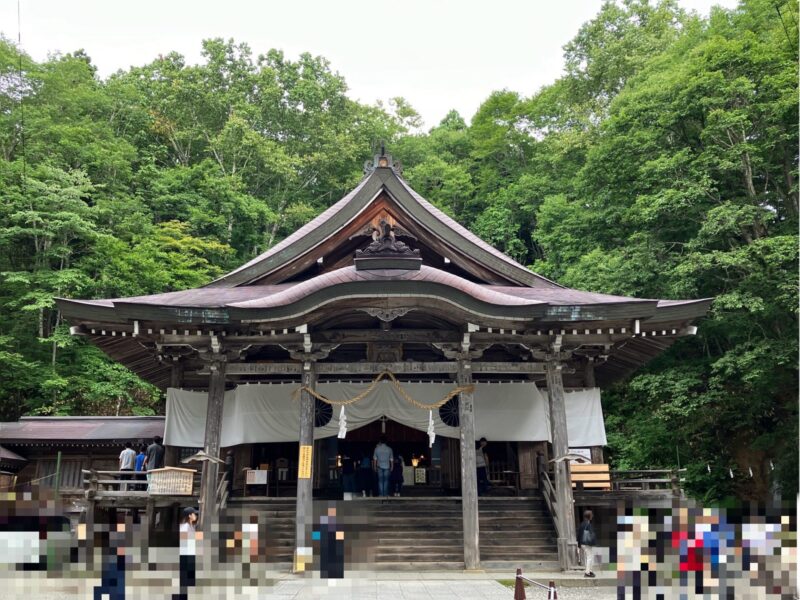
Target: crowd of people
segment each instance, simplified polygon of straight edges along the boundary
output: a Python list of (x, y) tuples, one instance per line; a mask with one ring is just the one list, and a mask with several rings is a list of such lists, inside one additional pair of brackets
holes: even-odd
[[(343, 492), (351, 497), (379, 497), (383, 498), (400, 496), (403, 490), (405, 461), (402, 455), (394, 453), (393, 449), (388, 445), (385, 436), (381, 436), (371, 455), (364, 453), (357, 457), (351, 456), (346, 452), (341, 456), (341, 478)], [(485, 437), (476, 442), (476, 473), (479, 495), (484, 495), (492, 488), (488, 475), (489, 458), (486, 449), (488, 442)]]
[[(136, 480), (147, 481), (146, 472), (164, 467), (165, 451), (162, 437), (156, 435), (149, 446), (142, 444), (138, 445), (138, 452), (134, 450), (132, 442), (125, 442), (124, 447), (119, 456), (119, 471), (124, 473), (120, 478), (126, 481), (132, 481)], [(123, 484), (120, 491), (146, 490), (146, 482), (136, 484)]]

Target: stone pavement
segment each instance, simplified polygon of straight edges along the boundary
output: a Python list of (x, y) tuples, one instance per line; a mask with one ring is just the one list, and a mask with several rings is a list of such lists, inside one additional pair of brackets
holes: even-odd
[[(297, 599), (364, 600), (446, 600), (513, 599), (513, 589), (499, 583), (498, 579), (512, 579), (513, 575), (505, 573), (469, 573), (447, 572), (405, 573), (371, 572), (355, 573), (341, 580), (324, 580), (311, 576), (306, 577), (276, 572), (268, 584), (258, 586), (225, 584), (216, 586), (212, 581), (199, 581), (200, 587), (190, 591), (189, 598), (198, 600), (253, 599), (293, 600)], [(19, 573), (17, 577), (0, 582), (4, 592), (10, 592), (10, 597), (28, 600), (70, 600), (93, 598), (93, 588), (99, 581), (95, 579), (52, 579), (37, 573)], [(177, 581), (164, 577), (148, 580), (129, 578), (126, 583), (126, 600), (169, 600), (177, 590)], [(592, 587), (573, 587), (569, 585), (608, 583), (582, 580), (574, 576), (558, 587), (559, 600), (611, 600), (616, 598), (614, 585), (603, 585)], [(531, 600), (546, 600), (546, 590), (527, 588), (527, 597)], [(549, 574), (536, 574), (537, 580), (547, 583)]]

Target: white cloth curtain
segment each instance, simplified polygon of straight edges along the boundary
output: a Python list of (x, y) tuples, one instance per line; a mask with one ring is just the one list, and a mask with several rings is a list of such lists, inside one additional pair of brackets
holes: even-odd
[[(247, 384), (225, 393), (221, 439), (222, 447), (248, 443), (297, 441), (299, 429), (299, 406), (293, 394), (298, 388), (297, 384)], [(476, 383), (474, 397), (476, 435), (495, 441), (551, 441), (547, 397), (532, 383)], [(413, 406), (400, 395), (391, 382), (382, 381), (368, 397), (346, 407), (347, 429), (352, 431), (383, 416), (412, 428), (427, 432), (429, 423), (429, 410)], [(203, 447), (208, 393), (169, 388), (167, 394), (165, 444), (192, 447)], [(573, 447), (606, 445), (599, 388), (565, 393), (569, 443)], [(429, 405), (439, 401), (456, 385), (452, 383), (402, 383), (405, 392), (420, 403)], [(361, 384), (339, 383), (320, 383), (316, 388), (319, 393), (332, 400), (342, 400), (354, 397), (368, 386)], [(315, 439), (337, 436), (339, 429), (339, 409), (335, 407), (329, 424), (314, 429)], [(433, 410), (435, 435), (454, 438), (459, 436), (459, 429), (448, 426), (441, 421), (438, 410)]]

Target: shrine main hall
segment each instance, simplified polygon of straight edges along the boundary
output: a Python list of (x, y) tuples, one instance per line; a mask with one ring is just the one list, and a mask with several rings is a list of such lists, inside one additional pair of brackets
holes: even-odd
[[(489, 439), (490, 480), (519, 497), (544, 495), (562, 567), (568, 568), (577, 525), (569, 460), (579, 454), (592, 463), (602, 463), (606, 440), (600, 389), (631, 374), (683, 336), (695, 334), (694, 322), (706, 314), (711, 300), (638, 299), (569, 289), (531, 271), (478, 238), (412, 190), (390, 155), (381, 152), (366, 166), (364, 178), (349, 194), (268, 251), (201, 288), (145, 296), (98, 300), (58, 299), (58, 307), (77, 334), (167, 394), (164, 441), (172, 464), (201, 449), (213, 460), (203, 461), (199, 498), (202, 526), (207, 528), (226, 507), (220, 500), (220, 477), (232, 472), (234, 496), (282, 497), (294, 504), (292, 554), (297, 569), (310, 554), (313, 499), (341, 495), (341, 461), (369, 457), (380, 435), (405, 459), (407, 503), (434, 496), (448, 497), (459, 505), (464, 569), (481, 569), (482, 516), (476, 476), (476, 439)], [(350, 502), (355, 512), (369, 501)], [(233, 470), (221, 465), (232, 456)]]

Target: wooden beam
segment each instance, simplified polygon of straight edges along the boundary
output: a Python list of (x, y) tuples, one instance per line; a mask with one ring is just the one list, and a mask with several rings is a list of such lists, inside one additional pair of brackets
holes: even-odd
[[(459, 400), (461, 475), (462, 515), (463, 523), (463, 546), (465, 566), (467, 570), (480, 569), (479, 528), (479, 516), (478, 509), (475, 434), (473, 392), (461, 392)], [(471, 385), (472, 381), (471, 361), (467, 360), (458, 360), (457, 383), (459, 387)]]
[[(455, 374), (458, 370), (458, 364), (454, 361), (430, 362), (403, 361), (399, 362), (320, 363), (316, 363), (317, 375), (345, 375), (376, 374), (386, 370), (396, 374)], [(302, 373), (302, 363), (232, 363), (227, 366), (226, 374), (230, 376), (265, 375), (298, 375)], [(472, 371), (478, 373), (545, 374), (545, 364), (538, 362), (472, 362)], [(207, 368), (196, 371), (196, 375), (209, 375)]]
[(576, 542), (576, 531), (572, 492), (569, 471), (569, 465), (567, 460), (557, 460), (568, 454), (569, 446), (562, 371), (562, 363), (556, 360), (547, 361), (547, 385), (549, 402), (552, 444), (555, 462), (554, 466), (556, 498), (556, 510), (560, 527), (557, 540), (560, 565), (563, 570), (568, 570), (572, 565), (575, 559), (570, 553), (571, 544)]
[(459, 342), (463, 334), (459, 331), (451, 330), (427, 329), (415, 329), (403, 330), (399, 329), (383, 330), (356, 330), (331, 330), (311, 332), (311, 338), (313, 343), (334, 343), (338, 344), (353, 343), (385, 342), (410, 343), (434, 343)]
[[(223, 358), (211, 362), (204, 446), (204, 450), (210, 457), (219, 458), (224, 396), (225, 390), (226, 362)], [(211, 533), (211, 524), (216, 522), (217, 511), (216, 493), (218, 482), (219, 463), (207, 459), (203, 465), (201, 483), (200, 500), (202, 504), (200, 510), (200, 526), (205, 533)]]
[(597, 329), (591, 330), (587, 334), (585, 329), (581, 330), (573, 330), (570, 326), (562, 328), (554, 328), (551, 336), (550, 330), (544, 331), (540, 334), (522, 333), (517, 334), (493, 332), (489, 333), (480, 331), (471, 334), (471, 339), (474, 344), (519, 344), (527, 346), (542, 346), (547, 347), (552, 341), (554, 335), (561, 335), (563, 348), (587, 345), (601, 345), (617, 343), (634, 337), (633, 331), (627, 330), (623, 333), (617, 329), (612, 334), (608, 328), (604, 328), (605, 333), (597, 333)]
[[(252, 345), (279, 345), (303, 342), (303, 334), (299, 333), (282, 333), (273, 335), (268, 333), (256, 335), (236, 335), (229, 331), (224, 337), (227, 345), (235, 344)], [(167, 333), (163, 334), (154, 334), (154, 339), (163, 345), (187, 345), (199, 347), (207, 347), (210, 343), (210, 335), (204, 334), (198, 335), (191, 333), (187, 334), (183, 333)]]
[(478, 362), (472, 361), (472, 373), (509, 373), (532, 374), (545, 374), (545, 367), (544, 363), (536, 362)]
[[(430, 329), (386, 330), (373, 330), (343, 329), (316, 331), (310, 332), (312, 343), (355, 344), (375, 342), (420, 343), (456, 343), (460, 341), (463, 333), (453, 330)], [(612, 344), (635, 337), (632, 330), (602, 328), (603, 333), (597, 333), (597, 329), (588, 330), (584, 329), (576, 330), (568, 327), (563, 330), (559, 328), (552, 330), (562, 335), (562, 346), (599, 345)], [(491, 332), (479, 331), (471, 334), (473, 344), (517, 344), (529, 346), (547, 346), (552, 340), (549, 330), (536, 333), (510, 333), (510, 330)], [(226, 336), (227, 342), (256, 345), (283, 345), (303, 342), (303, 333), (271, 333), (239, 335), (229, 331)], [(198, 335), (191, 333), (167, 333), (141, 337), (151, 337), (163, 345), (182, 345), (207, 346), (209, 342), (209, 334)], [(662, 334), (661, 330), (646, 335)]]
[[(306, 564), (305, 559), (310, 557), (310, 550), (309, 537), (313, 523), (312, 506), (313, 480), (313, 472), (303, 473), (302, 468), (304, 447), (313, 449), (313, 441), (315, 399), (305, 388), (300, 395), (300, 421), (298, 469), (296, 500), (296, 530), (294, 572), (300, 572), (305, 571)], [(315, 361), (308, 361), (303, 364), (303, 371), (302, 382), (304, 387), (314, 389), (316, 382)], [(310, 458), (310, 463), (313, 467), (314, 461), (313, 454)]]

